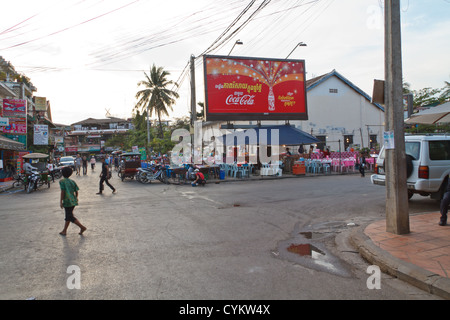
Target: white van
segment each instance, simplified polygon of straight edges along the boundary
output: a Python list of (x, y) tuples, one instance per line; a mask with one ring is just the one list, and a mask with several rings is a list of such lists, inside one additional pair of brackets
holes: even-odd
[[(408, 199), (410, 199), (415, 193), (425, 196), (431, 196), (432, 199), (440, 200), (447, 187), (450, 171), (450, 135), (436, 134), (430, 135), (409, 135), (405, 136), (406, 165), (407, 173)], [(379, 155), (375, 168), (375, 173), (371, 177), (372, 184), (385, 185), (385, 175), (384, 168), (385, 152), (383, 147)]]

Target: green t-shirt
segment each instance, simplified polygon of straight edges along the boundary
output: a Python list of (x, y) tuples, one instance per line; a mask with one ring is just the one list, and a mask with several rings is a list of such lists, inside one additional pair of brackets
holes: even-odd
[(77, 197), (76, 196), (75, 192), (79, 190), (79, 189), (76, 183), (72, 180), (67, 178), (63, 178), (59, 183), (60, 185), (60, 189), (64, 192), (63, 207), (72, 207), (78, 205)]

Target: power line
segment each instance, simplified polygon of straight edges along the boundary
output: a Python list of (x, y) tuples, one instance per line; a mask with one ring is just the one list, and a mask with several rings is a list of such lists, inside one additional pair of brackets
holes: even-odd
[(115, 12), (131, 5), (141, 0), (136, 0), (132, 2), (120, 7), (105, 13), (79, 23), (62, 29), (40, 37), (20, 43), (4, 48), (0, 49), (1, 50), (5, 50), (17, 47), (45, 38), (61, 33), (79, 26), (95, 20)]

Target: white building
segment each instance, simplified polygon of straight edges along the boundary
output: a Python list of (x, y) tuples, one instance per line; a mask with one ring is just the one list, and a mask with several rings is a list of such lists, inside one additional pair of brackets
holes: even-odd
[(382, 142), (384, 127), (384, 110), (383, 106), (371, 102), (371, 97), (335, 70), (329, 73), (309, 80), (307, 82), (307, 100), (309, 121), (291, 121), (291, 124), (295, 124), (297, 128), (312, 134), (324, 142), (324, 146), (329, 146), (331, 151), (339, 151), (339, 141), (341, 152), (353, 145), (362, 148), (369, 148), (374, 147)]

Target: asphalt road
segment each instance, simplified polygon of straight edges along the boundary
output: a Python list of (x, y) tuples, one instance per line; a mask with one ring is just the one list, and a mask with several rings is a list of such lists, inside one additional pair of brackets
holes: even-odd
[[(111, 181), (118, 192), (113, 195), (107, 186), (103, 195), (98, 195), (98, 170), (85, 176), (71, 176), (80, 187), (79, 204), (73, 213), (88, 228), (83, 236), (78, 235), (79, 229), (74, 225), (70, 225), (66, 238), (59, 235), (64, 223), (63, 210), (59, 208), (59, 187), (57, 182), (30, 194), (21, 191), (0, 194), (0, 299), (15, 299), (22, 300), (33, 297), (39, 300), (68, 299), (124, 299), (167, 300), (177, 299), (200, 300), (245, 299), (258, 300), (325, 299), (433, 299), (436, 298), (387, 275), (382, 275), (381, 290), (367, 289), (367, 264), (346, 241), (346, 236), (352, 227), (384, 218), (384, 188), (371, 185), (369, 177), (361, 178), (357, 175), (311, 177), (263, 181), (210, 183), (205, 187), (194, 188), (189, 185), (165, 185), (158, 182), (143, 185), (133, 180), (120, 181), (116, 175)], [(438, 202), (414, 196), (410, 204), (410, 213), (438, 210)], [(301, 255), (306, 244), (311, 255)]]

